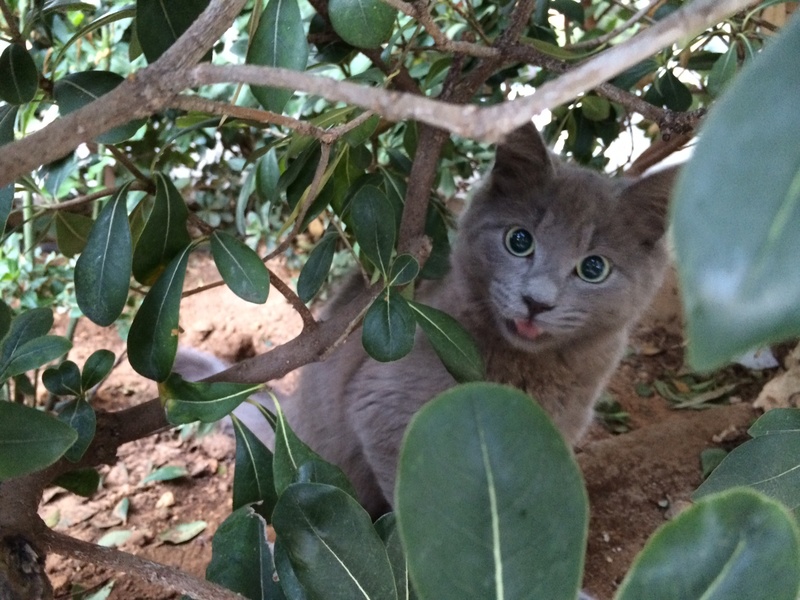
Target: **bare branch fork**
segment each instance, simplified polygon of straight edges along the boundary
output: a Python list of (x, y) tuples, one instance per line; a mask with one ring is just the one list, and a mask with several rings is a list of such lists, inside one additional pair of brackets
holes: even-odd
[(218, 38), (242, 7), (245, 0), (213, 1), (185, 34), (158, 60), (91, 104), (14, 143), (0, 148), (0, 187), (46, 163), (58, 159), (82, 143), (134, 118), (147, 117), (164, 109), (183, 89), (215, 83), (245, 83), (285, 88), (320, 95), (331, 101), (340, 101), (371, 110), (390, 120), (417, 120), (462, 136), (492, 142), (498, 141), (504, 134), (525, 123), (534, 115), (570, 100), (599, 85), (648, 56), (693, 33), (716, 23), (751, 4), (750, 0), (696, 0), (633, 38), (588, 60), (556, 79), (544, 84), (531, 96), (489, 108), (451, 104), (415, 95), (367, 87), (282, 69), (244, 65), (234, 66), (196, 65), (206, 47), (201, 40)]

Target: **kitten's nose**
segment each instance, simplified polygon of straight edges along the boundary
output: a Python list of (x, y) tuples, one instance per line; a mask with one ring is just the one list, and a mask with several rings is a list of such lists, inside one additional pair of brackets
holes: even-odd
[(548, 311), (554, 308), (554, 306), (540, 302), (529, 296), (523, 296), (523, 300), (527, 306), (529, 311), (530, 318), (534, 318), (536, 316), (540, 314)]

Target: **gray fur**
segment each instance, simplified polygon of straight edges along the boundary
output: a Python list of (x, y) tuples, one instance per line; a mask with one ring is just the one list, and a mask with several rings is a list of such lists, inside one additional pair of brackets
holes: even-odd
[[(486, 361), (488, 380), (514, 385), (537, 398), (570, 443), (577, 443), (590, 423), (595, 402), (622, 355), (630, 329), (650, 301), (661, 280), (667, 259), (664, 243), (666, 205), (674, 172), (668, 171), (634, 181), (614, 180), (590, 170), (566, 164), (551, 157), (535, 129), (527, 126), (512, 133), (498, 149), (495, 166), (463, 216), (451, 259), (451, 270), (443, 280), (422, 282), (415, 299), (450, 313), (474, 336)], [(326, 459), (340, 466), (352, 480), (365, 507), (375, 516), (389, 507), (393, 498), (396, 464), (403, 433), (412, 416), (432, 397), (455, 384), (420, 331), (411, 354), (398, 361), (384, 364), (367, 358), (357, 331), (324, 362), (303, 367), (298, 396), (286, 407), (290, 422), (301, 437)], [(599, 285), (585, 282), (576, 275), (576, 266), (585, 256), (599, 254), (612, 262), (611, 275)], [(512, 255), (504, 245), (506, 232), (515, 225), (525, 227), (536, 237), (536, 251), (525, 259)], [(528, 319), (544, 332), (534, 339), (522, 338), (511, 330), (509, 321)], [(328, 306), (322, 318), (336, 312), (359, 288), (354, 277)], [(528, 307), (533, 302), (553, 308), (531, 316)]]

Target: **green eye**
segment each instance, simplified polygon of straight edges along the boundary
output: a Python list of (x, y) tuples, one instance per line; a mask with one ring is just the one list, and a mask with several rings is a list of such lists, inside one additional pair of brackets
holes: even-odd
[(514, 227), (507, 232), (505, 238), (505, 245), (508, 251), (512, 254), (519, 257), (525, 257), (531, 255), (535, 249), (535, 243), (533, 235), (524, 228)]
[(611, 263), (607, 258), (597, 255), (591, 255), (584, 258), (579, 264), (576, 269), (577, 275), (583, 280), (590, 283), (599, 283), (605, 280), (611, 272)]

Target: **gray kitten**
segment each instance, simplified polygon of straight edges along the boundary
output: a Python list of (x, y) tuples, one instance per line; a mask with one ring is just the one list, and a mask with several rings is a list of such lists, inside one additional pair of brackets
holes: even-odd
[[(585, 168), (569, 165), (551, 156), (533, 125), (514, 130), (498, 148), (494, 167), (462, 217), (448, 275), (443, 280), (420, 282), (414, 299), (450, 313), (474, 336), (487, 365), (487, 380), (513, 385), (538, 399), (570, 444), (576, 443), (591, 422), (595, 402), (621, 357), (632, 325), (648, 305), (661, 280), (667, 258), (664, 244), (667, 202), (675, 171), (669, 170), (636, 180), (612, 179)], [(298, 396), (286, 406), (288, 419), (300, 437), (326, 459), (340, 466), (351, 479), (365, 508), (376, 517), (392, 503), (399, 446), (410, 419), (428, 400), (456, 384), (419, 331), (412, 352), (401, 360), (382, 364), (367, 357), (358, 334), (353, 335), (324, 362), (303, 367)], [(360, 290), (361, 279), (351, 278), (324, 311), (323, 318), (347, 303)]]

